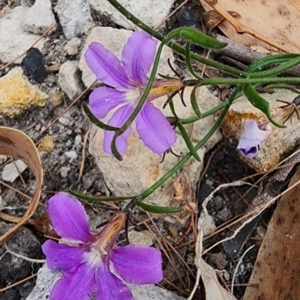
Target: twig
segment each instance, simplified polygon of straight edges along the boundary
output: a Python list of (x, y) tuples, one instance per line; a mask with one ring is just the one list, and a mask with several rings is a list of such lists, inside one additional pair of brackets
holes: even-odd
[(83, 174), (85, 162), (86, 156), (86, 146), (89, 135), (91, 131), (91, 129), (89, 129), (86, 134), (84, 138), (82, 153), (82, 158), (81, 165), (79, 173), (78, 180), (79, 181)]
[(2, 67), (1, 66), (0, 71), (4, 70), (4, 69), (12, 64), (17, 60), (23, 56), (24, 55), (25, 55), (28, 50), (29, 50), (44, 37), (53, 29), (55, 25), (52, 26), (45, 31), (43, 35), (38, 38), (29, 48), (16, 58), (8, 63)]
[(233, 293), (234, 283), (235, 277), (241, 263), (244, 257), (255, 245), (253, 245), (247, 249), (244, 253), (239, 260), (234, 272), (231, 284), (231, 293)]
[(27, 281), (37, 276), (37, 274), (33, 274), (17, 282), (5, 287), (1, 289), (0, 288), (0, 293), (8, 290), (20, 284), (22, 284), (22, 283)]
[(47, 131), (54, 123), (70, 109), (85, 93), (98, 81), (96, 80), (88, 87), (76, 98), (72, 101), (70, 105), (49, 124), (48, 125), (40, 134), (36, 136), (33, 140), (35, 140), (35, 141)]
[(16, 192), (17, 193), (18, 193), (24, 197), (30, 200), (32, 197), (29, 196), (25, 194), (11, 186), (0, 180), (0, 184), (3, 185), (8, 188)]

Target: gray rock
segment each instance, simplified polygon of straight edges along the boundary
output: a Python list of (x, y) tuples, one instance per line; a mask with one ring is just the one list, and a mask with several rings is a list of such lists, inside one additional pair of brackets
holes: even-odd
[(81, 73), (79, 69), (78, 68), (78, 62), (74, 61), (68, 61), (61, 65), (59, 72), (59, 79), (58, 81), (61, 88), (68, 96), (71, 99), (75, 98), (74, 97), (79, 95), (83, 90), (83, 85), (81, 81)]
[[(61, 273), (57, 272), (51, 272), (45, 264), (39, 271), (38, 273), (36, 285), (32, 292), (25, 300), (48, 300), (52, 287), (56, 281), (61, 277)], [(136, 300), (148, 300), (152, 299), (159, 300), (184, 300), (185, 298), (179, 296), (173, 292), (167, 291), (161, 288), (154, 285), (145, 285), (141, 286), (133, 285), (128, 285), (128, 286)]]
[(60, 23), (63, 29), (64, 34), (67, 39), (71, 39), (75, 37), (84, 33), (90, 29), (92, 25), (92, 19), (90, 11), (90, 7), (87, 0), (59, 0), (55, 8), (55, 12), (57, 12)]
[[(154, 27), (158, 25), (169, 13), (171, 8), (175, 1), (173, 0), (163, 0), (165, 1), (157, 0), (146, 1), (142, 0), (119, 0), (119, 3), (123, 6), (134, 15), (149, 26)], [(131, 29), (137, 27), (127, 19), (121, 14), (107, 1), (89, 0), (91, 6), (95, 11), (109, 16), (113, 21), (119, 25), (123, 26), (124, 28)]]
[(65, 45), (64, 49), (68, 55), (76, 55), (78, 53), (78, 49), (81, 43), (81, 39), (80, 39), (76, 37), (71, 40)]
[(56, 28), (56, 21), (54, 15), (52, 11), (51, 1), (49, 0), (36, 0), (33, 6), (28, 10), (26, 18), (24, 20), (23, 26), (26, 31), (31, 32), (37, 34), (42, 34), (48, 29), (53, 26), (54, 26), (53, 30), (57, 29)]
[[(0, 33), (1, 39), (0, 56), (0, 60), (4, 63), (10, 62), (23, 53), (38, 39), (40, 38), (40, 36), (26, 32), (23, 27), (23, 22), (27, 16), (27, 14), (30, 8), (18, 6), (9, 13), (4, 16), (0, 21)], [(34, 46), (42, 50), (44, 43), (44, 39), (42, 39)], [(20, 64), (23, 57), (17, 59), (15, 63)]]

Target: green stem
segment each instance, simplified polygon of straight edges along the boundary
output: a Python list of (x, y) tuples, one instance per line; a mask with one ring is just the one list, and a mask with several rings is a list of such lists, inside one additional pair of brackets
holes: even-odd
[[(151, 194), (158, 188), (169, 178), (181, 168), (182, 168), (185, 163), (192, 157), (192, 153), (188, 153), (173, 167), (164, 175), (156, 182), (149, 188), (142, 193), (136, 197), (136, 200), (140, 200), (140, 201), (146, 198)], [(196, 151), (200, 149), (208, 140), (220, 126), (230, 106), (229, 104), (231, 101), (228, 102), (217, 121), (214, 125), (205, 136), (195, 147)]]
[[(148, 26), (133, 15), (121, 5), (118, 1), (114, 0), (107, 0), (113, 6), (123, 15), (129, 20), (146, 32), (151, 35), (157, 39), (161, 41), (164, 39), (164, 36), (159, 33)], [(248, 75), (247, 73), (214, 61), (205, 58), (195, 54), (191, 52), (191, 58), (201, 63), (206, 65), (220, 70), (226, 73), (240, 77), (247, 77)], [(185, 49), (177, 44), (172, 42), (167, 45), (177, 52), (184, 55), (186, 54)]]
[(232, 78), (208, 78), (202, 79), (201, 84), (202, 85), (208, 85), (227, 84), (235, 85), (244, 84), (254, 84), (261, 83), (259, 84), (278, 83), (300, 83), (300, 78), (298, 77), (273, 77), (271, 78), (236, 78), (238, 79)]

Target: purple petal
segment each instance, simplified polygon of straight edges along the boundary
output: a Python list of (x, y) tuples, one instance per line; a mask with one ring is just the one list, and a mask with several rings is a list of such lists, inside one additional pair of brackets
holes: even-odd
[(154, 60), (156, 49), (157, 41), (155, 40), (148, 34), (143, 32), (135, 31), (128, 40), (123, 50), (122, 55), (122, 62), (125, 71), (128, 77), (138, 83), (142, 83), (144, 86), (147, 82), (147, 75)]
[(139, 246), (135, 245), (128, 245), (124, 247), (119, 247), (112, 249), (110, 256), (111, 263), (114, 270), (116, 274), (120, 276), (123, 280), (129, 283), (136, 284), (151, 284), (160, 282), (163, 278), (162, 265), (162, 261), (161, 252), (155, 248)]
[(249, 158), (256, 156), (262, 142), (270, 135), (272, 131), (270, 130), (261, 130), (258, 126), (255, 120), (248, 120), (244, 122), (244, 129), (241, 135), (239, 143), (237, 147), (241, 154)]
[[(124, 124), (131, 114), (133, 110), (133, 107), (129, 105), (125, 105), (117, 110), (107, 124), (116, 127), (120, 127)], [(131, 132), (131, 128), (128, 128), (122, 135), (117, 138), (116, 142), (116, 146), (120, 154), (122, 155), (126, 152), (128, 144), (127, 139)], [(106, 153), (111, 154), (112, 154), (111, 149), (111, 143), (114, 136), (115, 132), (111, 131), (105, 131), (104, 134), (104, 141), (103, 148)]]
[(96, 287), (97, 299), (100, 300), (134, 300), (134, 299), (130, 291), (127, 287), (128, 286), (124, 285), (122, 281), (109, 271), (108, 265), (104, 263), (99, 267), (97, 271), (96, 282)]
[(49, 268), (53, 271), (67, 271), (79, 264), (83, 261), (85, 251), (83, 247), (71, 247), (65, 244), (60, 244), (51, 240), (47, 240), (42, 246), (42, 250), (46, 257), (47, 264)]
[(90, 94), (89, 99), (90, 108), (92, 112), (97, 118), (101, 119), (105, 117), (110, 110), (119, 105), (127, 101), (126, 95), (128, 95), (124, 92), (123, 92), (107, 87), (100, 87), (98, 88), (97, 88)]
[(120, 89), (128, 89), (130, 86), (129, 81), (119, 59), (110, 51), (104, 48), (100, 43), (92, 42), (89, 47), (85, 54), (86, 63), (89, 67), (96, 75), (99, 80), (110, 86)]
[(89, 265), (84, 263), (74, 267), (70, 272), (65, 272), (62, 278), (57, 281), (51, 291), (50, 296), (50, 300), (89, 300), (95, 290), (95, 269)]
[(146, 102), (145, 106), (141, 110), (136, 119), (136, 128), (145, 145), (157, 154), (161, 154), (168, 150), (175, 143), (176, 139), (176, 134), (175, 132), (166, 118), (159, 109), (153, 106), (150, 102)]
[(64, 192), (60, 192), (51, 198), (48, 202), (48, 212), (52, 222), (55, 231), (62, 237), (69, 240), (79, 242), (87, 242), (92, 236), (89, 230), (88, 223), (88, 217), (82, 204), (74, 197)]

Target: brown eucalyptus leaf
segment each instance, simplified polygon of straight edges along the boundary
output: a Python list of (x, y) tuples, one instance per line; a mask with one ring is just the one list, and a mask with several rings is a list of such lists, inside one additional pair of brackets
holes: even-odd
[[(281, 199), (278, 204), (270, 222), (264, 239), (259, 251), (252, 273), (249, 283), (257, 284), (257, 287), (251, 286), (248, 287), (243, 298), (248, 300), (267, 299), (277, 300), (288, 299), (299, 299), (300, 291), (300, 249), (299, 245), (300, 235), (300, 184), (286, 193)], [(299, 169), (290, 182), (290, 186), (300, 181), (300, 171)]]
[[(36, 186), (34, 194), (30, 200), (26, 211), (24, 215), (19, 219), (17, 224), (0, 237), (0, 244), (4, 243), (8, 238), (18, 230), (34, 213), (38, 205), (40, 196), (43, 179), (43, 172), (41, 163), (37, 149), (35, 145), (31, 139), (27, 135), (20, 131), (12, 128), (4, 127), (0, 127), (0, 155), (8, 155), (16, 159), (20, 159), (30, 168), (33, 173), (35, 177), (36, 182)], [(3, 214), (2, 212), (3, 219), (9, 219), (9, 215)], [(10, 219), (14, 219), (12, 215)]]

